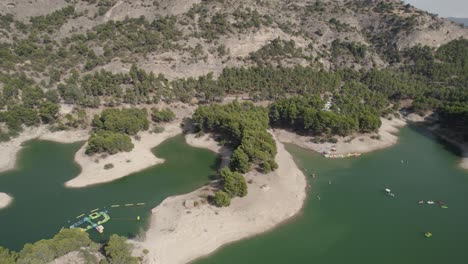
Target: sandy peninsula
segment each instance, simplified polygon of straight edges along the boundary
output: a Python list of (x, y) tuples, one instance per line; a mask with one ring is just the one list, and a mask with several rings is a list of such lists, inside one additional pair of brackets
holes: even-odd
[(63, 131), (51, 132), (47, 126), (41, 126), (37, 127), (31, 127), (25, 128), (23, 132), (21, 132), (19, 136), (7, 142), (0, 143), (0, 172), (10, 170), (15, 168), (17, 154), (20, 150), (24, 142), (34, 139), (40, 139), (53, 141), (61, 143), (71, 143), (79, 141), (83, 141), (87, 139), (89, 135), (87, 130), (69, 130)]
[[(150, 151), (167, 139), (182, 133), (179, 121), (164, 125), (165, 130), (161, 133), (153, 133), (146, 131), (139, 133), (140, 139), (131, 138), (135, 148), (129, 152), (122, 152), (112, 155), (96, 155), (90, 156), (85, 154), (87, 144), (84, 144), (75, 155), (75, 161), (81, 166), (81, 171), (79, 175), (73, 179), (65, 183), (66, 186), (72, 188), (78, 188), (101, 183), (109, 182), (126, 176), (130, 174), (164, 162), (164, 160), (157, 157)], [(103, 168), (107, 164), (112, 164), (114, 168), (108, 169)]]
[[(112, 155), (97, 155), (89, 156), (85, 154), (87, 144), (84, 144), (75, 155), (75, 162), (80, 165), (81, 171), (79, 175), (73, 179), (65, 183), (65, 186), (71, 188), (79, 188), (88, 186), (112, 181), (129, 175), (155, 165), (163, 163), (165, 161), (157, 157), (153, 154), (152, 149), (168, 139), (182, 133), (181, 124), (185, 118), (190, 117), (194, 111), (194, 107), (179, 103), (169, 105), (165, 104), (157, 105), (157, 107), (169, 107), (176, 115), (176, 119), (170, 123), (162, 124), (164, 131), (160, 133), (156, 133), (148, 131), (138, 133), (139, 139), (132, 137), (134, 148), (129, 152), (122, 152)], [(103, 168), (107, 164), (112, 164), (113, 168), (108, 169)]]
[(7, 194), (5, 193), (1, 193), (0, 191), (0, 209), (2, 209), (6, 207), (11, 203), (13, 199)]
[(298, 135), (292, 132), (281, 129), (275, 129), (274, 133), (281, 142), (286, 143), (291, 143), (307, 149), (313, 150), (320, 153), (324, 153), (342, 154), (358, 152), (359, 153), (366, 153), (392, 146), (398, 142), (398, 136), (396, 135), (401, 127), (407, 125), (405, 120), (395, 118), (390, 120), (381, 117), (382, 124), (378, 131), (379, 138), (372, 139), (371, 134), (359, 134), (349, 137), (337, 137), (338, 143), (321, 143), (317, 144), (312, 142), (312, 137)]
[[(213, 188), (208, 186), (199, 189), (191, 193), (167, 198), (160, 205), (153, 209), (150, 227), (145, 234), (143, 242), (134, 242), (136, 246), (135, 253), (140, 255), (143, 249), (148, 249), (149, 253), (145, 257), (149, 263), (168, 264), (186, 263), (203, 256), (210, 254), (225, 244), (267, 231), (298, 213), (302, 208), (306, 195), (306, 179), (282, 144), (275, 138), (279, 152), (276, 157), (279, 167), (277, 171), (265, 175), (257, 172), (252, 172), (245, 175), (250, 190), (246, 197), (232, 199), (231, 206), (224, 208), (219, 208), (206, 203), (206, 197), (214, 192)], [(187, 140), (191, 145), (199, 147), (205, 146), (210, 149), (214, 149), (215, 144), (207, 137), (198, 138), (192, 137)]]

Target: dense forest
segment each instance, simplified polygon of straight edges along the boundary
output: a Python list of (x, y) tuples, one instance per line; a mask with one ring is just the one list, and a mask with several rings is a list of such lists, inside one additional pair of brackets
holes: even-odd
[(138, 259), (131, 256), (133, 246), (127, 242), (127, 238), (114, 235), (112, 235), (109, 240), (104, 246), (91, 241), (88, 233), (77, 229), (64, 229), (57, 234), (51, 239), (43, 239), (32, 244), (28, 243), (18, 252), (11, 251), (7, 249), (0, 247), (0, 263), (5, 264), (16, 264), (49, 263), (55, 259), (74, 251), (78, 252), (81, 257), (87, 263), (125, 263), (134, 264), (139, 263)]
[[(399, 99), (414, 99), (413, 110), (421, 113), (431, 109), (441, 113), (443, 127), (452, 127), (463, 132), (466, 117), (468, 96), (467, 86), (468, 82), (468, 40), (459, 39), (442, 46), (436, 50), (419, 46), (406, 50), (402, 54), (407, 62), (403, 67), (396, 69), (357, 71), (347, 68), (331, 71), (318, 70), (313, 67), (254, 66), (246, 68), (225, 68), (216, 80), (211, 74), (197, 78), (186, 78), (169, 81), (161, 74), (157, 76), (133, 66), (128, 73), (113, 74), (104, 70), (81, 76), (75, 71), (64, 82), (58, 85), (58, 93), (52, 89), (44, 89), (24, 75), (12, 76), (3, 75), (1, 79), (4, 85), (0, 102), (6, 110), (0, 113), (0, 120), (5, 122), (7, 130), (1, 130), (1, 138), (5, 140), (21, 131), (22, 125), (30, 126), (42, 123), (52, 124), (57, 121), (59, 109), (58, 104), (61, 100), (85, 107), (97, 107), (102, 104), (109, 106), (117, 106), (124, 103), (133, 104), (148, 104), (162, 101), (171, 102), (176, 101), (189, 102), (195, 97), (202, 103), (216, 102), (229, 94), (249, 94), (252, 100), (277, 100), (292, 95), (306, 96), (306, 99), (298, 99), (281, 100), (272, 106), (279, 111), (286, 111), (284, 104), (290, 104), (296, 100), (298, 110), (303, 114), (304, 100), (311, 104), (318, 114), (313, 113), (308, 109), (309, 118), (335, 123), (321, 128), (310, 129), (303, 124), (305, 120), (291, 120), (286, 113), (271, 113), (275, 125), (288, 126), (304, 132), (337, 134), (344, 135), (357, 131), (366, 132), (374, 131), (380, 125), (376, 117), (393, 112), (391, 105), (398, 106)], [(309, 98), (320, 95), (331, 103), (331, 111), (324, 111)], [(152, 113), (152, 117), (158, 119), (161, 114)]]

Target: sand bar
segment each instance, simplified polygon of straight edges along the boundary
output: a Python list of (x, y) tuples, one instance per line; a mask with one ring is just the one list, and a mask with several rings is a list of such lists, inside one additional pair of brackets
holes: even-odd
[[(247, 181), (251, 181), (248, 196), (241, 198), (234, 198), (229, 207), (219, 208), (204, 202), (206, 196), (213, 193), (212, 187), (203, 187), (191, 193), (167, 198), (160, 205), (153, 209), (150, 227), (146, 234), (143, 242), (134, 242), (136, 246), (135, 254), (141, 254), (143, 249), (148, 249), (149, 253), (145, 257), (149, 263), (168, 264), (186, 263), (211, 253), (228, 243), (265, 232), (297, 214), (302, 208), (306, 195), (306, 180), (304, 174), (298, 169), (291, 156), (277, 139), (278, 152), (276, 159), (280, 168), (276, 171), (265, 175), (257, 172), (252, 172), (245, 175)], [(192, 138), (188, 141), (198, 147), (205, 146), (212, 149), (214, 143), (204, 138), (197, 140)]]

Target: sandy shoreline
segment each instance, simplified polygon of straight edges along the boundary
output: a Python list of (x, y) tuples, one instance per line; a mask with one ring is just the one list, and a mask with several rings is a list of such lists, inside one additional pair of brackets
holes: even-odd
[(325, 153), (342, 154), (358, 152), (359, 153), (366, 153), (392, 146), (398, 142), (398, 136), (396, 135), (401, 127), (406, 126), (406, 121), (395, 118), (391, 120), (381, 118), (382, 124), (378, 131), (379, 139), (372, 139), (370, 134), (362, 134), (356, 135), (349, 143), (349, 137), (347, 138), (339, 137), (337, 143), (322, 143), (316, 144), (311, 141), (312, 137), (298, 135), (292, 132), (281, 129), (275, 129), (274, 133), (281, 142), (286, 143), (291, 143), (303, 148), (315, 151), (321, 153)]
[[(135, 253), (140, 254), (145, 247), (150, 251), (146, 258), (149, 263), (167, 264), (186, 263), (203, 256), (210, 254), (225, 244), (265, 232), (295, 215), (301, 210), (306, 196), (306, 179), (282, 144), (275, 138), (278, 148), (276, 159), (280, 168), (276, 171), (265, 175), (255, 172), (251, 172), (245, 175), (249, 187), (249, 193), (246, 197), (233, 199), (230, 207), (220, 208), (207, 204), (205, 197), (213, 192), (212, 187), (203, 187), (191, 193), (167, 198), (158, 206), (152, 210), (152, 216), (150, 228), (146, 231), (144, 242), (134, 242), (136, 246)], [(198, 138), (193, 137), (186, 140), (192, 145), (198, 147), (204, 146), (213, 150), (214, 143), (206, 137)]]
[(13, 199), (8, 194), (0, 192), (0, 209), (2, 209), (6, 207), (11, 203)]
[(193, 147), (202, 148), (204, 148), (212, 151), (220, 155), (221, 159), (220, 167), (224, 167), (228, 165), (229, 165), (230, 157), (232, 153), (232, 150), (228, 148), (218, 145), (218, 143), (213, 139), (211, 134), (206, 134), (200, 137), (197, 137), (196, 134), (187, 134), (185, 137), (186, 142)]

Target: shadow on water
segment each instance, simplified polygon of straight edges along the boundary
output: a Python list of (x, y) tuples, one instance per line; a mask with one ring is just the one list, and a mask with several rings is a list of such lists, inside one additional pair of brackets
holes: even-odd
[(452, 143), (439, 136), (433, 132), (428, 129), (426, 125), (422, 124), (409, 124), (408, 127), (412, 130), (425, 137), (436, 142), (441, 145), (444, 149), (462, 158), (466, 157), (463, 152), (459, 147)]

